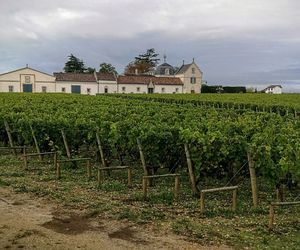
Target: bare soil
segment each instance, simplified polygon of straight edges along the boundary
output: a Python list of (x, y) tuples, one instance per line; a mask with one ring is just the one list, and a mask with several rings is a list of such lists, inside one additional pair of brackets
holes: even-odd
[(211, 250), (216, 249), (229, 249), (225, 246), (215, 247), (211, 247), (201, 246), (196, 243), (190, 242), (181, 237), (165, 231), (159, 232), (148, 229), (142, 225), (138, 225), (130, 222), (124, 221), (107, 220), (100, 217), (90, 218), (85, 215), (84, 211), (76, 210), (67, 210), (57, 203), (45, 199), (37, 198), (35, 196), (25, 193), (15, 193), (9, 188), (0, 187), (0, 249), (85, 249), (192, 249), (207, 249)]

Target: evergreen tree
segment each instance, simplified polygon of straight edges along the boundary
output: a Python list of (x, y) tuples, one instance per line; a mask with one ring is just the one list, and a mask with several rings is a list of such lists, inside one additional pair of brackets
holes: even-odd
[(68, 57), (68, 61), (65, 63), (64, 72), (69, 73), (84, 73), (86, 69), (85, 70), (85, 66), (83, 62), (83, 61), (76, 57), (72, 54), (69, 56)]

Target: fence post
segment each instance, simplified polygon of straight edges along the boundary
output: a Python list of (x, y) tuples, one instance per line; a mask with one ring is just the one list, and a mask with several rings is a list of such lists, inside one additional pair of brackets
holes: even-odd
[(205, 193), (201, 192), (200, 199), (200, 212), (203, 213), (204, 211), (205, 203), (204, 205), (205, 201), (204, 202), (205, 198)]
[(178, 199), (179, 194), (180, 180), (179, 176), (175, 176), (175, 180), (174, 195), (174, 200), (177, 201)]
[(233, 197), (232, 210), (235, 211), (237, 207), (237, 189), (234, 189), (233, 192)]

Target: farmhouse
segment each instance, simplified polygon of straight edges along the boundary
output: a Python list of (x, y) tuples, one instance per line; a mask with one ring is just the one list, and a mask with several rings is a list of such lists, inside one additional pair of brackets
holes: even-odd
[(2, 74), (0, 74), (0, 92), (56, 92), (56, 84), (55, 77), (52, 75), (33, 69), (26, 66), (26, 67)]
[(59, 72), (52, 75), (27, 67), (5, 73), (0, 75), (0, 92), (22, 92), (45, 93), (74, 93), (92, 95), (107, 93), (164, 93), (168, 94), (179, 93), (201, 93), (202, 77), (202, 72), (194, 61), (189, 64), (184, 64), (177, 70), (165, 62), (157, 67), (153, 74), (141, 75), (136, 74), (130, 75), (121, 75), (117, 77), (114, 73), (65, 73)]
[(263, 90), (262, 91), (263, 93), (278, 94), (282, 94), (282, 86), (280, 85), (271, 85), (269, 86)]

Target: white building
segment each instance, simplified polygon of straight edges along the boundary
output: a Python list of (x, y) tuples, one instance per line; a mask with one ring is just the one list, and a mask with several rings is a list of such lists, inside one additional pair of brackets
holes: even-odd
[(117, 93), (161, 93), (166, 94), (179, 93), (183, 93), (183, 85), (182, 81), (178, 78), (174, 77), (159, 77), (147, 75), (127, 75), (123, 76), (118, 76), (118, 89)]
[(177, 71), (169, 64), (165, 63), (157, 67), (154, 75), (122, 75), (117, 77), (112, 73), (55, 73), (52, 75), (27, 67), (5, 73), (0, 75), (0, 92), (27, 92), (40, 93), (44, 92), (51, 93), (75, 93), (93, 95), (105, 93), (163, 93), (167, 94), (178, 93), (201, 93), (202, 73), (194, 61), (190, 64), (183, 64)]
[(282, 94), (282, 86), (280, 85), (271, 85), (269, 86), (263, 90), (261, 91), (265, 93), (276, 94)]
[(48, 92), (52, 93), (57, 91), (55, 87), (56, 85), (55, 77), (46, 73), (27, 67), (20, 69), (2, 74), (0, 74), (0, 92)]
[(56, 81), (56, 92), (63, 93), (75, 93), (82, 94), (95, 95), (99, 93), (117, 93), (117, 82), (115, 74), (105, 73), (54, 73)]

